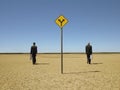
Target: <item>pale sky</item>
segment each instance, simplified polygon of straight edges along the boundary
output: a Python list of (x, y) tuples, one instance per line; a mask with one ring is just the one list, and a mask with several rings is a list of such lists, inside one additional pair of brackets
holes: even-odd
[(96, 52), (120, 52), (120, 42), (119, 38), (120, 34), (120, 0), (0, 0), (0, 52), (30, 52), (30, 48), (33, 42), (36, 42), (38, 49), (39, 52), (60, 52), (61, 48), (60, 47), (60, 28), (56, 25), (55, 20), (59, 15), (63, 15), (70, 21), (64, 26), (63, 30), (64, 36), (64, 52), (83, 52), (85, 51), (85, 47), (88, 42), (90, 42), (93, 47), (93, 51)]

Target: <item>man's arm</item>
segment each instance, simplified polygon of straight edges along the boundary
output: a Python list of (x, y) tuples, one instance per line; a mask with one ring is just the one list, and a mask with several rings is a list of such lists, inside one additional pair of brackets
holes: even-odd
[(91, 47), (91, 55), (92, 53), (92, 45)]
[(38, 53), (37, 46), (36, 47), (36, 55)]

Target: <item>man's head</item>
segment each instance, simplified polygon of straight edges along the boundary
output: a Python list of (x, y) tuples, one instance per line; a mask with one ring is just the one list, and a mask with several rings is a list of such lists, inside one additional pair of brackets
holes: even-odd
[(36, 43), (34, 41), (33, 43), (34, 47)]
[(90, 42), (87, 44), (90, 45)]

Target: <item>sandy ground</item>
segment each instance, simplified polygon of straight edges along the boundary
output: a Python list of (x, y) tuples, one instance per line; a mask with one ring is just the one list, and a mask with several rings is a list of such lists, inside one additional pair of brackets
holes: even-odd
[(90, 65), (89, 66), (86, 62), (86, 55), (84, 54), (65, 54), (64, 57), (64, 74), (61, 74), (61, 62), (60, 55), (58, 54), (41, 54), (37, 55), (37, 63), (36, 65), (32, 65), (32, 63), (28, 54), (10, 54), (12, 55), (6, 54), (0, 54), (0, 90), (120, 90), (120, 54), (94, 54), (93, 57), (92, 64)]

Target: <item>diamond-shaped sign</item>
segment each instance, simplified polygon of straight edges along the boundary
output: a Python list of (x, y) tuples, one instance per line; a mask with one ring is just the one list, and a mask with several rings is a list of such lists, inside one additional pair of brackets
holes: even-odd
[(62, 15), (58, 17), (55, 21), (57, 25), (61, 28), (66, 24), (68, 23), (68, 20)]

